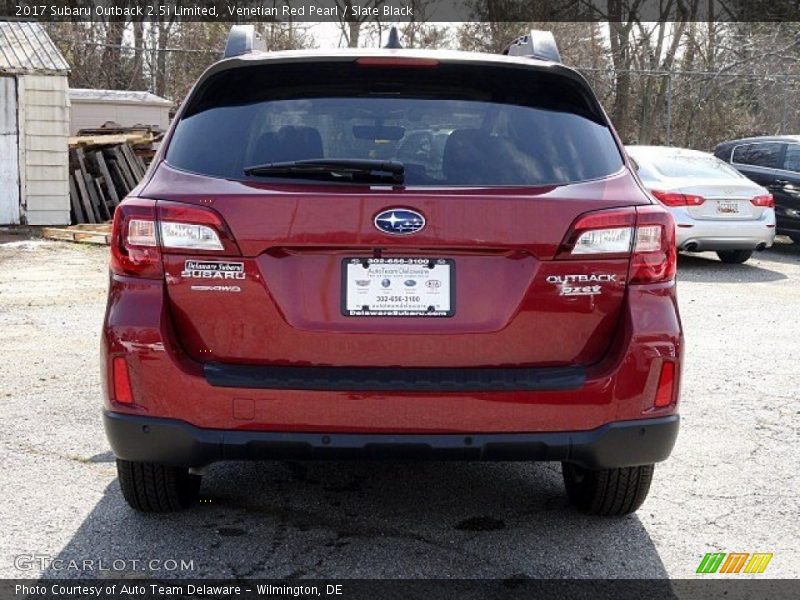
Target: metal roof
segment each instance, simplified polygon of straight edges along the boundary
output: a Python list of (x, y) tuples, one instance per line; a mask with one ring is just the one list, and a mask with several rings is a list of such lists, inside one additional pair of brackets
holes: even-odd
[(131, 104), (171, 107), (174, 104), (169, 100), (146, 91), (118, 90), (88, 89), (82, 88), (69, 88), (69, 95), (71, 102)]
[(71, 68), (40, 24), (28, 22), (8, 21), (0, 21), (0, 73), (40, 74), (44, 73), (61, 74), (67, 74)]

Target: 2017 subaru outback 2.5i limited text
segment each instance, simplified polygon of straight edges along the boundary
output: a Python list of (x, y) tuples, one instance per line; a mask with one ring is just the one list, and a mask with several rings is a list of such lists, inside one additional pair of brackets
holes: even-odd
[(561, 462), (568, 497), (582, 512), (615, 515), (636, 511), (648, 492), (654, 464), (668, 457), (678, 431), (677, 405), (683, 341), (675, 294), (676, 252), (672, 217), (641, 188), (607, 118), (585, 80), (575, 70), (538, 58), (455, 52), (375, 49), (322, 52), (249, 53), (213, 64), (201, 77), (180, 110), (144, 182), (116, 209), (113, 230), (110, 289), (102, 343), (106, 391), (104, 419), (125, 498), (136, 510), (161, 511), (188, 507), (197, 496), (203, 467), (215, 461), (276, 458), (417, 457)]

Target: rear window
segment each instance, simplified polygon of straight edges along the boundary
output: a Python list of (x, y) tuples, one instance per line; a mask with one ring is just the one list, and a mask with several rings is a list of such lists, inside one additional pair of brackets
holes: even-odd
[(526, 186), (569, 183), (604, 177), (620, 170), (623, 161), (611, 133), (586, 87), (562, 75), (518, 68), (465, 65), (443, 65), (421, 68), (380, 68), (337, 62), (333, 63), (261, 65), (225, 71), (209, 79), (190, 99), (186, 112), (177, 125), (165, 160), (172, 166), (197, 173), (231, 179), (281, 179), (281, 176), (245, 175), (244, 168), (261, 164), (316, 159), (370, 159), (403, 162), (406, 185), (433, 186)]
[(651, 162), (656, 171), (665, 177), (676, 177), (694, 179), (740, 179), (744, 177), (737, 171), (719, 159), (710, 157), (684, 156), (668, 156), (664, 157), (653, 158)]

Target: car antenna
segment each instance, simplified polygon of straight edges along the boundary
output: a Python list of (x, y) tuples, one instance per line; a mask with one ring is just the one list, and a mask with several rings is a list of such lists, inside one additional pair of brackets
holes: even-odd
[(398, 30), (395, 26), (392, 26), (390, 30), (387, 43), (383, 48), (390, 49), (402, 49), (403, 47), (400, 41)]

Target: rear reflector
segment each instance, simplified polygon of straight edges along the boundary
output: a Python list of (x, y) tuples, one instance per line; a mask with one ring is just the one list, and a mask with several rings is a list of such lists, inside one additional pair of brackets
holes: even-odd
[(120, 357), (115, 357), (112, 362), (113, 366), (113, 380), (114, 400), (119, 403), (128, 404), (133, 404), (133, 396), (126, 362), (124, 358)]
[(674, 390), (675, 366), (674, 362), (664, 361), (662, 365), (655, 399), (654, 406), (658, 408), (662, 408), (668, 406), (673, 402)]
[(750, 201), (754, 206), (771, 208), (775, 206), (774, 199), (771, 194), (766, 194), (753, 197)]
[(686, 194), (674, 192), (667, 192), (656, 190), (651, 190), (651, 193), (663, 204), (668, 207), (691, 206), (697, 206), (701, 205), (705, 202), (705, 198), (698, 195)]

